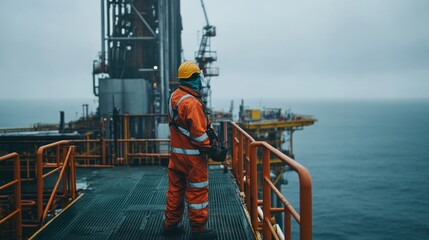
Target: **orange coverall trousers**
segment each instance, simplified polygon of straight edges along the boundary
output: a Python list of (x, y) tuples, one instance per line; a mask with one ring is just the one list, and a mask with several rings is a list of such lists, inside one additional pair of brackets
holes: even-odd
[(169, 189), (167, 193), (167, 202), (165, 216), (165, 223), (166, 227), (179, 223), (182, 219), (185, 204), (184, 199), (188, 204), (188, 216), (191, 224), (192, 232), (197, 232), (205, 230), (205, 226), (208, 218), (208, 166), (207, 161), (204, 156), (196, 155), (192, 156), (172, 153), (171, 156), (168, 168), (169, 184)]

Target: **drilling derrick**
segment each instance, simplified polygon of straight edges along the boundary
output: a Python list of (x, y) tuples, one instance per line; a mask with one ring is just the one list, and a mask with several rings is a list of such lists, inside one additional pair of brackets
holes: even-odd
[[(177, 69), (181, 61), (181, 37), (182, 25), (180, 13), (180, 1), (158, 0), (101, 0), (101, 51), (97, 60), (93, 61), (93, 93), (99, 97), (99, 115), (111, 120), (113, 113), (138, 115), (149, 114), (166, 114), (167, 101), (170, 93), (170, 85), (177, 81)], [(153, 133), (157, 123), (149, 123), (149, 119), (141, 119), (129, 124), (136, 125), (129, 128), (134, 130), (133, 137), (153, 137)], [(159, 118), (157, 122), (165, 122), (166, 118)]]
[(219, 68), (215, 67), (211, 67), (211, 64), (217, 60), (217, 51), (211, 51), (210, 43), (211, 37), (216, 36), (216, 26), (210, 25), (205, 7), (203, 0), (201, 0), (201, 3), (205, 18), (207, 24), (203, 28), (202, 36), (198, 51), (195, 54), (195, 59), (200, 69), (202, 70), (207, 82), (207, 88), (203, 90), (203, 96), (209, 108), (213, 107), (212, 106), (211, 101), (211, 87), (210, 83), (211, 77), (219, 76)]

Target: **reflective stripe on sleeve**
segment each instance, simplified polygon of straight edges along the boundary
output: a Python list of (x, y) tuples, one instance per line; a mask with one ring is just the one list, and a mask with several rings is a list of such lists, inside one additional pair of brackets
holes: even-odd
[(198, 204), (192, 204), (188, 203), (188, 207), (192, 209), (196, 209), (200, 210), (198, 209), (203, 209), (208, 206), (208, 202), (204, 202), (206, 203)]
[(188, 184), (190, 187), (197, 188), (203, 188), (207, 186), (208, 186), (208, 181), (203, 181), (205, 182), (200, 182), (194, 183), (188, 182)]
[(189, 131), (179, 126), (178, 127), (178, 128), (185, 136), (190, 137), (190, 135)]
[(204, 134), (198, 137), (192, 138), (194, 141), (198, 142), (202, 142), (209, 137), (208, 136), (205, 132)]
[(171, 151), (174, 153), (180, 154), (191, 155), (199, 155), (200, 153), (201, 152), (197, 149), (187, 149), (177, 148), (171, 147)]
[(185, 136), (189, 137), (193, 140), (197, 142), (202, 142), (209, 137), (208, 136), (206, 133), (205, 133), (198, 137), (191, 137), (190, 132), (187, 130), (179, 126), (178, 127), (179, 131), (181, 131)]

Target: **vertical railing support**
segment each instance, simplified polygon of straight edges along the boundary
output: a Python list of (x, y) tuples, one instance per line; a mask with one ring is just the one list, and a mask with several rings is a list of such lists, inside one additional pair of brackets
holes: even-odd
[(271, 240), (272, 238), (272, 234), (268, 224), (265, 224), (265, 221), (270, 222), (271, 212), (271, 193), (270, 188), (268, 184), (267, 179), (269, 180), (270, 178), (270, 151), (264, 147), (263, 151), (262, 160), (262, 179), (263, 201), (263, 212), (264, 216), (263, 223), (264, 221), (263, 228), (263, 232), (264, 240)]
[[(128, 140), (129, 138), (129, 117), (128, 115), (124, 115), (123, 121), (123, 135), (125, 140)], [(129, 146), (129, 142), (126, 141), (121, 144), (124, 144), (124, 164), (127, 165), (128, 165), (128, 160)]]
[(234, 127), (233, 126), (232, 143), (232, 166), (231, 166), (233, 170), (234, 175), (238, 180), (238, 149), (237, 134), (238, 130)]
[(101, 139), (102, 157), (102, 164), (105, 165), (106, 165), (106, 141), (104, 137), (102, 137)]
[(73, 153), (69, 162), (70, 167), (69, 167), (71, 174), (71, 181), (70, 185), (72, 186), (70, 188), (71, 192), (71, 198), (74, 199), (76, 198), (77, 191), (76, 182), (76, 171), (75, 158)]
[(42, 164), (43, 160), (43, 151), (44, 150), (40, 151), (40, 147), (37, 153), (36, 167), (37, 183), (37, 219), (40, 221), (42, 217), (43, 213), (43, 188), (44, 190), (43, 181), (43, 168)]
[(285, 238), (286, 240), (290, 240), (292, 239), (291, 230), (291, 215), (289, 211), (285, 207), (284, 214), (284, 224)]
[(57, 167), (59, 167), (61, 159), (61, 154), (60, 156), (61, 150), (59, 144), (56, 148), (56, 161)]
[(250, 175), (251, 195), (250, 199), (251, 203), (251, 208), (249, 209), (251, 216), (252, 225), (256, 233), (258, 230), (259, 232), (258, 210), (257, 212), (258, 206), (258, 191), (257, 170), (257, 145), (252, 145), (250, 148)]
[(300, 214), (301, 218), (300, 227), (301, 240), (308, 240), (312, 239), (312, 188), (311, 177), (308, 171), (303, 166), (299, 174), (300, 188)]
[(244, 168), (243, 163), (244, 165), (243, 156), (243, 134), (239, 132), (238, 135), (239, 133), (238, 139), (239, 137), (238, 150), (238, 176), (239, 188), (240, 192), (243, 192), (244, 190), (244, 182), (243, 178), (244, 176), (243, 172)]
[(15, 194), (15, 203), (16, 209), (20, 210), (18, 215), (17, 213), (16, 220), (17, 225), (16, 228), (16, 238), (18, 239), (22, 239), (22, 216), (21, 195), (21, 180), (20, 173), (21, 175), (20, 168), (20, 159), (17, 153), (14, 158), (14, 178), (19, 181), (15, 184), (14, 188)]

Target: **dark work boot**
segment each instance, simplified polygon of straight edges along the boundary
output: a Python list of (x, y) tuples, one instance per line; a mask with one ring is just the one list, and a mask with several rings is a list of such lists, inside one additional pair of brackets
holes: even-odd
[(207, 229), (201, 232), (192, 232), (191, 236), (191, 240), (206, 240), (217, 239), (217, 232), (215, 230), (211, 230)]
[(184, 232), (183, 227), (176, 225), (175, 225), (168, 227), (168, 228), (164, 226), (164, 235), (167, 236), (176, 236), (182, 234)]

